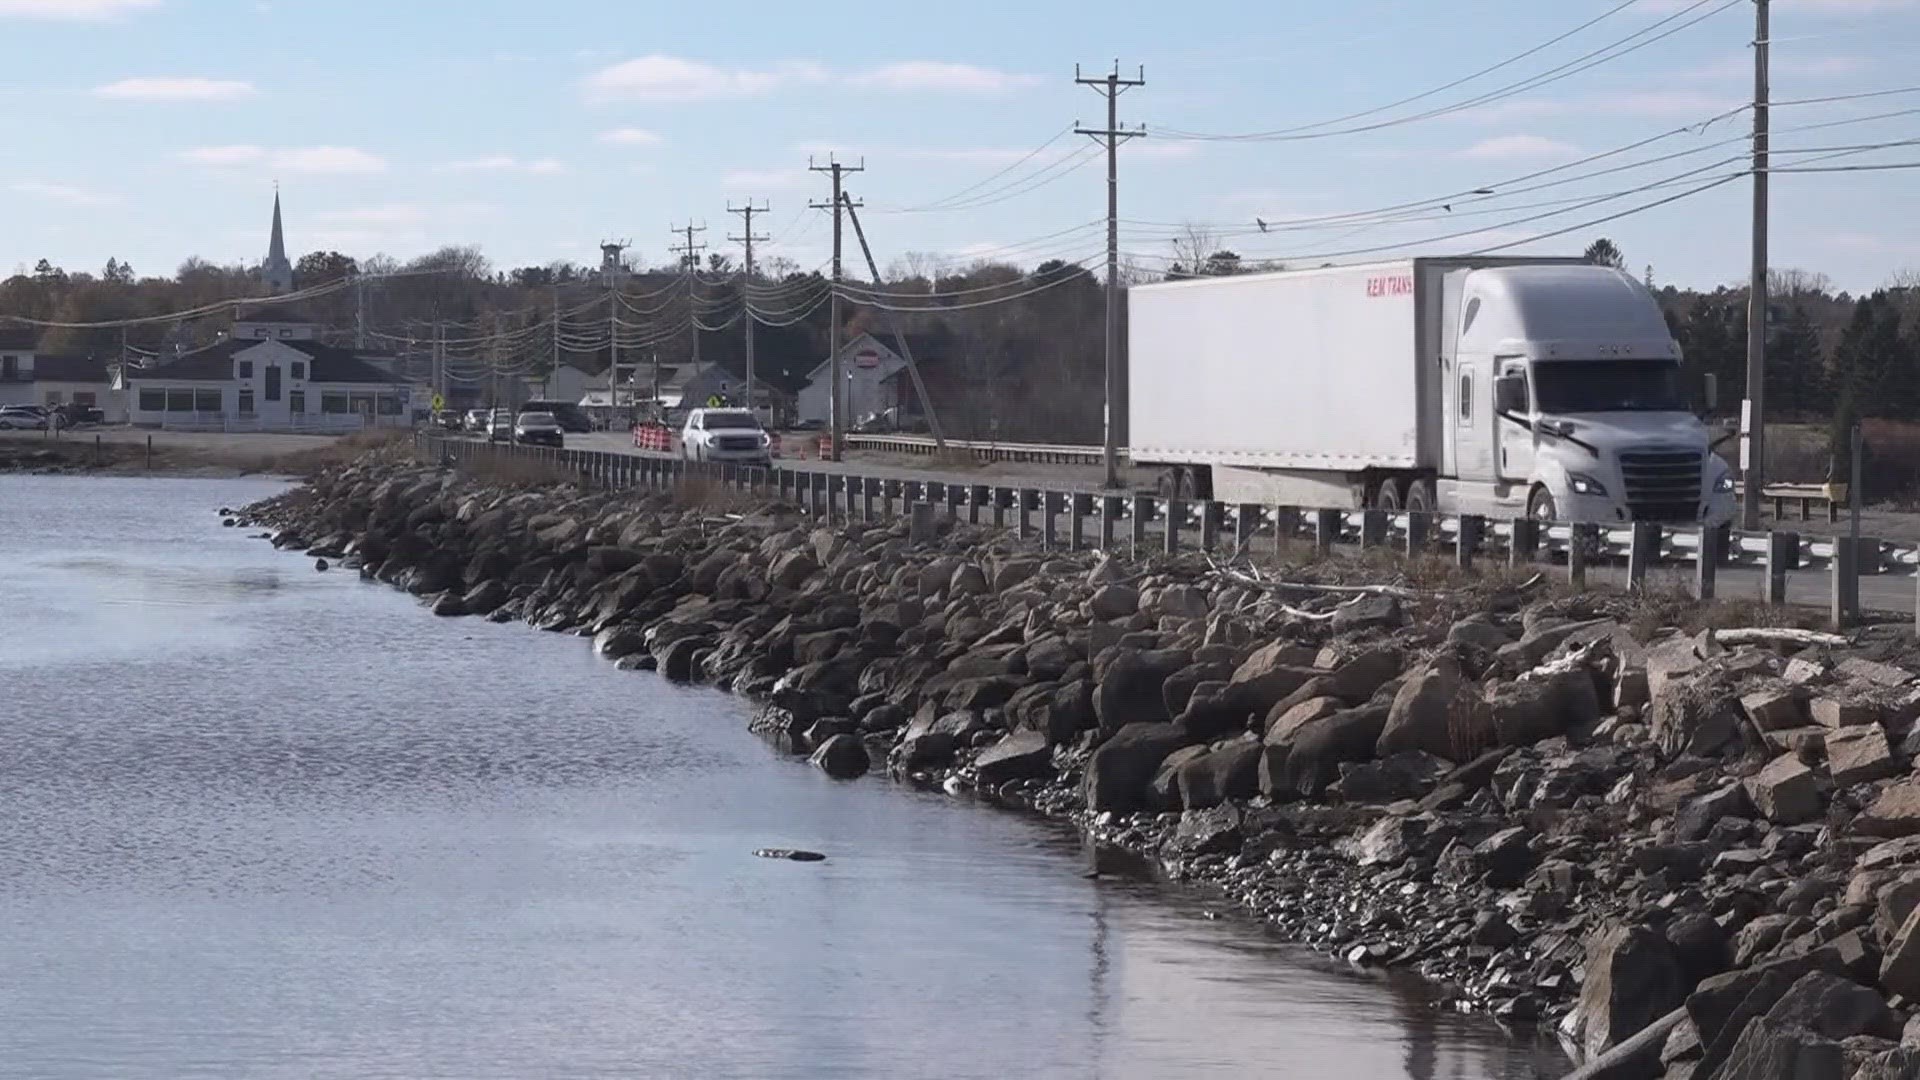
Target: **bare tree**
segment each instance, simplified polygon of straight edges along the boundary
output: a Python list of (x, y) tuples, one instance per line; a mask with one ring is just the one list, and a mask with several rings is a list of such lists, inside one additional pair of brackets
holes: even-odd
[(1218, 236), (1213, 230), (1199, 223), (1189, 221), (1183, 228), (1181, 233), (1170, 242), (1174, 251), (1174, 261), (1169, 268), (1168, 276), (1182, 276), (1206, 273), (1205, 267), (1210, 257), (1220, 249)]

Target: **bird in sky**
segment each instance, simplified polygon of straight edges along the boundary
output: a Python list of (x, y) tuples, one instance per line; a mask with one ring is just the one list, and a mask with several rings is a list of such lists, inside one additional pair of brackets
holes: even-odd
[(1260, 218), (1256, 217), (1256, 223), (1262, 233), (1265, 233), (1269, 231), (1269, 227), (1267, 222)]

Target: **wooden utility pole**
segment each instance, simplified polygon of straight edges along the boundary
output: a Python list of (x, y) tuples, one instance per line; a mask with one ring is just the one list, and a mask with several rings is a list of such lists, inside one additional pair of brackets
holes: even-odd
[(1105, 341), (1105, 414), (1103, 456), (1106, 488), (1120, 488), (1118, 457), (1120, 444), (1126, 434), (1128, 401), (1126, 373), (1121, 362), (1119, 315), (1120, 311), (1117, 156), (1119, 143), (1145, 135), (1144, 128), (1121, 129), (1117, 113), (1118, 98), (1129, 89), (1144, 85), (1144, 68), (1132, 79), (1120, 78), (1117, 59), (1109, 74), (1099, 77), (1084, 77), (1076, 65), (1075, 83), (1093, 87), (1107, 100), (1107, 121), (1105, 129), (1077, 127), (1075, 132), (1105, 141), (1107, 156), (1107, 263)]
[(811, 202), (811, 208), (830, 210), (834, 218), (831, 274), (832, 282), (829, 347), (830, 409), (830, 459), (837, 462), (843, 458), (845, 427), (845, 401), (841, 367), (842, 212), (844, 207), (858, 205), (847, 201), (843, 196), (843, 180), (846, 173), (864, 172), (864, 158), (859, 166), (848, 166), (831, 159), (825, 166), (809, 164), (810, 171), (831, 173), (832, 199), (827, 203)]
[(728, 211), (743, 216), (743, 230), (740, 236), (729, 236), (730, 241), (744, 244), (744, 263), (741, 298), (744, 310), (746, 403), (748, 410), (758, 415), (755, 401), (756, 383), (755, 360), (755, 321), (751, 294), (755, 274), (754, 246), (755, 242), (770, 242), (771, 237), (755, 235), (753, 227), (754, 215), (768, 212), (771, 206), (764, 202), (757, 208), (750, 198), (745, 205), (737, 208), (729, 204)]
[[(905, 334), (900, 328), (899, 321), (891, 310), (882, 307), (882, 312), (888, 322), (900, 354), (906, 364), (916, 392), (928, 419), (930, 430), (935, 439), (937, 450), (944, 453), (946, 446), (944, 431)], [(876, 289), (882, 287), (881, 274), (867, 241), (853, 204), (849, 197), (846, 208)]]
[(683, 268), (688, 276), (688, 299), (691, 341), (691, 359), (693, 367), (697, 369), (700, 363), (700, 327), (698, 315), (698, 297), (696, 288), (699, 269), (699, 255), (708, 246), (703, 242), (696, 242), (695, 235), (706, 231), (706, 225), (695, 226), (690, 221), (685, 227), (672, 227), (671, 232), (685, 237), (683, 244), (670, 247), (670, 251), (681, 254)]
[(1765, 478), (1765, 374), (1768, 292), (1769, 167), (1770, 45), (1770, 0), (1755, 0), (1756, 12), (1752, 155), (1752, 255), (1748, 324), (1747, 361), (1747, 386), (1741, 417), (1744, 440), (1742, 527), (1752, 531), (1760, 528)]

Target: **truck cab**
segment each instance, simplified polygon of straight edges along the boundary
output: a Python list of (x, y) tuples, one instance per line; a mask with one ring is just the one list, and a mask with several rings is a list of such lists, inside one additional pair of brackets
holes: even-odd
[(1731, 520), (1736, 505), (1729, 466), (1710, 450), (1708, 429), (1694, 413), (1679, 351), (1656, 304), (1641, 284), (1617, 269), (1584, 265), (1529, 265), (1451, 271), (1445, 275), (1439, 322), (1443, 444), (1437, 502), (1467, 512), (1608, 524), (1642, 521), (1723, 523)]

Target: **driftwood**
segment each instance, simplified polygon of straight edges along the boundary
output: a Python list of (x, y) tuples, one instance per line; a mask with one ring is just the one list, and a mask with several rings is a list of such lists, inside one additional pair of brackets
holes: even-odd
[(1711, 638), (1724, 645), (1771, 644), (1784, 644), (1837, 647), (1849, 644), (1849, 639), (1841, 635), (1801, 629), (1756, 627), (1709, 631)]
[(1606, 639), (1599, 639), (1576, 648), (1561, 658), (1543, 663), (1519, 675), (1516, 681), (1530, 681), (1551, 678), (1558, 675), (1587, 667), (1595, 657), (1608, 643)]
[(1649, 1066), (1657, 1067), (1660, 1050), (1671, 1031), (1687, 1018), (1686, 1008), (1680, 1007), (1654, 1021), (1642, 1030), (1566, 1075), (1561, 1080), (1612, 1080), (1616, 1077), (1637, 1077), (1651, 1074)]
[(1420, 594), (1412, 590), (1397, 586), (1379, 585), (1342, 585), (1296, 582), (1270, 581), (1259, 575), (1257, 570), (1249, 572), (1218, 564), (1209, 558), (1210, 565), (1217, 575), (1242, 586), (1268, 592), (1297, 592), (1342, 595), (1373, 595), (1390, 596), (1400, 599), (1416, 599)]

